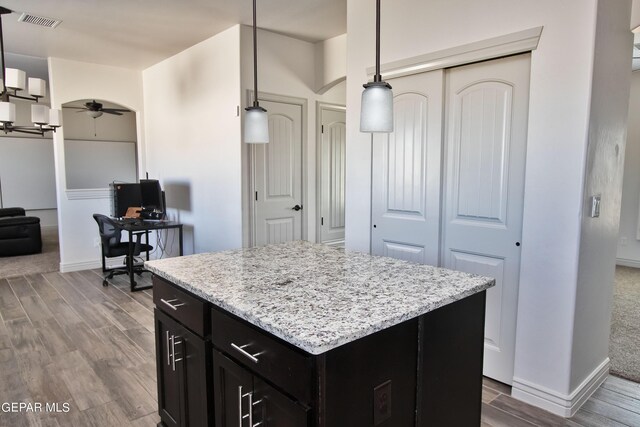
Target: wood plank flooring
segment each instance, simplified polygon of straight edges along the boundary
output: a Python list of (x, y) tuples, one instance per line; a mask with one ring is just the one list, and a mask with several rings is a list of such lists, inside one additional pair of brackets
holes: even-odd
[[(31, 426), (135, 426), (155, 426), (159, 420), (157, 413), (153, 304), (151, 290), (130, 294), (125, 277), (116, 277), (112, 286), (103, 287), (99, 271), (36, 274), (0, 280), (0, 404), (5, 402), (48, 403), (69, 404), (69, 413), (9, 413), (0, 411), (0, 427)], [(488, 379), (484, 380), (482, 426), (499, 427), (563, 426), (567, 427), (640, 426), (640, 385), (611, 376), (572, 419), (564, 419), (511, 398), (509, 386)], [(150, 277), (146, 274), (140, 282), (148, 283)]]

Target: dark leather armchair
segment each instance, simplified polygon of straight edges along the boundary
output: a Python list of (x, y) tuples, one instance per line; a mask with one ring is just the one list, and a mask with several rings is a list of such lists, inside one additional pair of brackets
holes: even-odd
[[(102, 270), (104, 273), (109, 272), (108, 276), (103, 279), (103, 286), (108, 286), (108, 280), (112, 279), (114, 275), (125, 274), (130, 274), (130, 267), (139, 274), (143, 271), (142, 266), (133, 265), (129, 265), (129, 242), (121, 242), (121, 236), (122, 230), (114, 220), (107, 216), (100, 214), (93, 214), (94, 219), (98, 224), (102, 250)], [(134, 233), (135, 239), (132, 256), (139, 256), (141, 252), (146, 252), (152, 250), (152, 246), (141, 242), (141, 238), (146, 232)], [(122, 257), (125, 256), (124, 266), (106, 268), (106, 258)]]
[(42, 252), (42, 243), (40, 223), (40, 219), (36, 217), (27, 217), (23, 208), (14, 207), (0, 209), (0, 256), (11, 256), (33, 254)]

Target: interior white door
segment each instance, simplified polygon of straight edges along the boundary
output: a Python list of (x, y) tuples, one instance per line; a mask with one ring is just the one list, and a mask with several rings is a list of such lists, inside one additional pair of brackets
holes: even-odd
[(484, 374), (507, 384), (512, 384), (519, 277), (529, 88), (530, 54), (526, 54), (455, 68), (448, 71), (446, 89), (446, 142), (443, 241), (443, 263), (445, 267), (496, 278), (496, 286), (488, 291), (485, 328)]
[(440, 245), (440, 216), (442, 123), (443, 97), (443, 70), (389, 80), (394, 94), (394, 132), (387, 134), (373, 134), (372, 215), (371, 250), (372, 254), (397, 258), (419, 263), (438, 265)]
[(321, 171), (320, 175), (321, 185), (321, 216), (320, 220), (321, 242), (329, 244), (343, 242), (345, 233), (345, 177), (346, 163), (345, 159), (346, 147), (346, 116), (345, 109), (321, 108)]
[(266, 144), (254, 144), (252, 148), (254, 196), (254, 245), (258, 246), (302, 239), (302, 157), (302, 106), (281, 102), (260, 101), (261, 105), (268, 110), (270, 143)]

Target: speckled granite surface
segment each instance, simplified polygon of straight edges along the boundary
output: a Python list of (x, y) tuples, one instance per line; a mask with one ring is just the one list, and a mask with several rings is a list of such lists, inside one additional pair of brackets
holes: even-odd
[(156, 274), (304, 350), (312, 354), (320, 354), (344, 344), (415, 317), (488, 288), (494, 284), (493, 279), (381, 257), (374, 257), (369, 255), (301, 241), (257, 248), (193, 255), (146, 262), (146, 267)]

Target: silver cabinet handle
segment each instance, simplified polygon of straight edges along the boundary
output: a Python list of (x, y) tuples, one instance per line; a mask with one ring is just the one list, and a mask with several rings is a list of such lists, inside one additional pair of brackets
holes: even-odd
[(166, 344), (167, 358), (167, 365), (171, 365), (171, 351), (170, 342), (169, 331), (166, 331), (166, 338), (167, 346)]
[(242, 397), (243, 395), (242, 390), (242, 386), (238, 386), (238, 426), (242, 427), (243, 422), (242, 407)]
[(179, 309), (177, 308), (185, 305), (186, 304), (181, 302), (177, 304), (175, 304), (176, 301), (180, 301), (178, 299), (174, 299), (170, 300), (161, 299), (160, 301), (166, 305), (170, 308), (177, 311)]
[(259, 363), (259, 359), (255, 356), (259, 356), (264, 352), (260, 352), (253, 354), (248, 353), (244, 348), (249, 347), (249, 343), (242, 346), (239, 346), (234, 343), (231, 343), (231, 347), (233, 348), (243, 355), (251, 360), (251, 361), (255, 363)]
[(182, 342), (181, 340), (177, 341), (176, 342), (176, 338), (173, 334), (171, 337), (171, 347), (172, 365), (172, 369), (174, 372), (176, 367), (176, 363), (184, 359), (182, 357), (177, 359), (176, 358), (175, 349), (175, 345), (177, 344), (181, 344)]
[[(263, 423), (264, 422), (260, 421), (254, 424), (251, 421), (251, 427), (257, 427), (263, 424)], [(251, 403), (252, 407), (257, 405), (261, 403), (262, 403), (263, 399), (260, 399), (256, 401)]]

